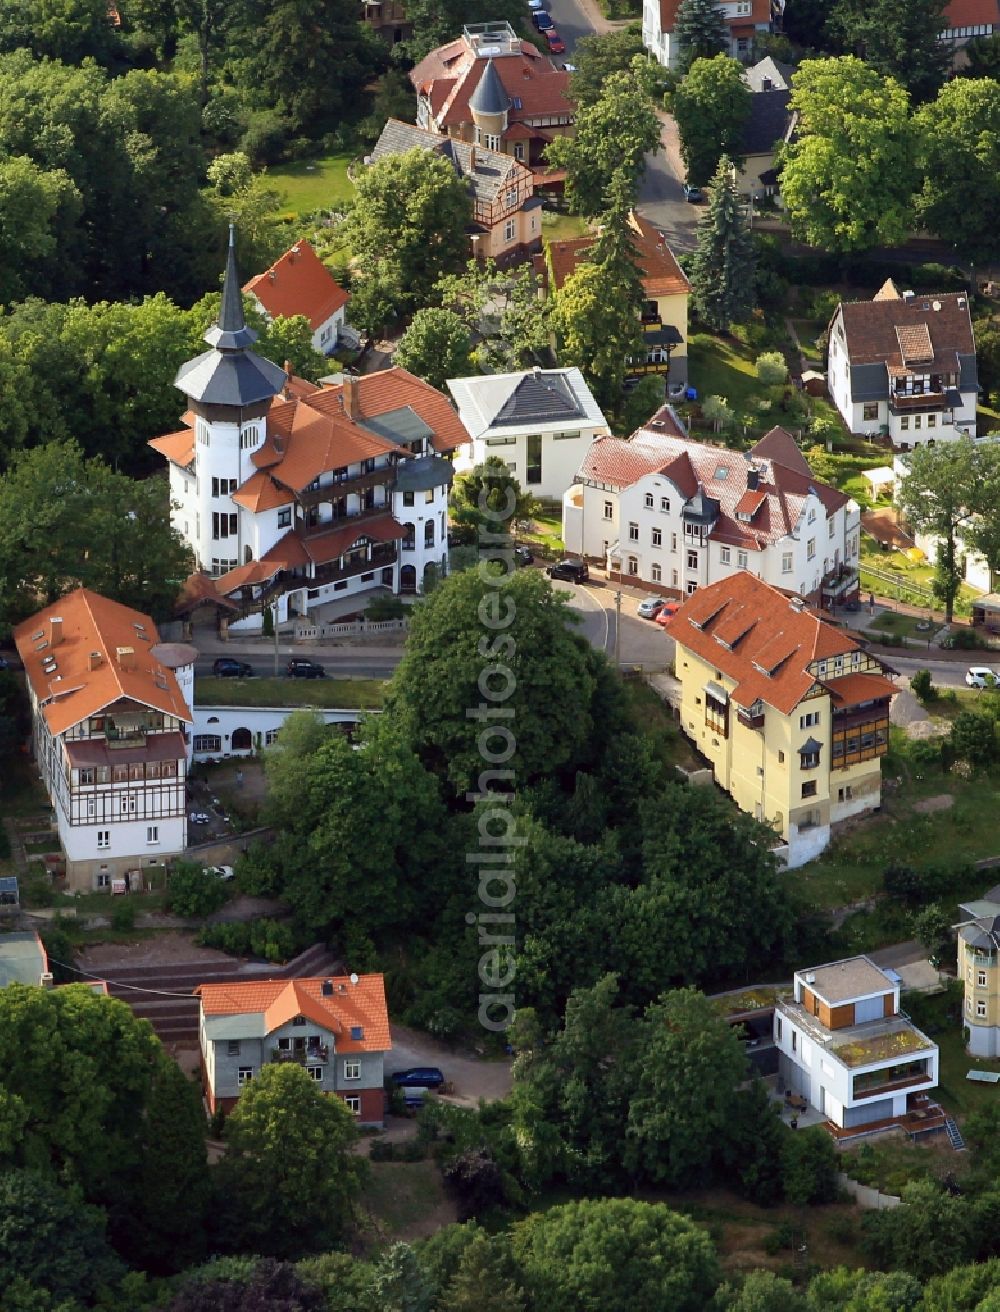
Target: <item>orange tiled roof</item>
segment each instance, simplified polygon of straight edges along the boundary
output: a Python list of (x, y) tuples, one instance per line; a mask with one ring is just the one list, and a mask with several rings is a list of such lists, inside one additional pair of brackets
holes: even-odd
[[(337, 1053), (389, 1051), (392, 1047), (382, 974), (359, 976), (356, 984), (346, 977), (253, 981), (201, 985), (194, 991), (199, 995), (204, 1016), (262, 1015), (267, 1033), (271, 1033), (298, 1015), (306, 1017), (335, 1034)], [(359, 1039), (352, 1038), (352, 1027), (360, 1027), (364, 1036)], [(332, 985), (332, 992), (324, 995), (324, 983)]]
[(279, 487), (265, 472), (257, 471), (248, 478), (233, 495), (231, 499), (254, 513), (258, 513), (293, 503), (295, 498), (287, 489)]
[(944, 30), (952, 30), (963, 27), (984, 26), (1000, 27), (1000, 0), (950, 0), (944, 10), (946, 23)]
[(270, 317), (305, 315), (314, 331), (348, 302), (350, 296), (340, 286), (320, 260), (309, 242), (302, 238), (264, 272), (245, 283), (243, 291), (254, 295)]
[(791, 598), (747, 571), (741, 572), (700, 589), (687, 598), (666, 629), (676, 642), (737, 683), (731, 697), (739, 706), (748, 707), (759, 700), (787, 715), (821, 681), (807, 669), (812, 662), (859, 650), (859, 644), (803, 607), (799, 599)]
[[(162, 454), (171, 462), (185, 468), (190, 467), (195, 455), (195, 438), (192, 426), (174, 433), (149, 440), (148, 445)], [(191, 425), (195, 423), (195, 416), (191, 414)]]
[[(172, 670), (163, 667), (150, 654), (160, 638), (151, 617), (80, 587), (15, 628), (14, 639), (28, 679), (52, 735), (59, 734), (124, 697), (185, 721), (193, 719)], [(61, 618), (61, 637), (53, 644), (53, 618)], [(119, 649), (131, 649), (133, 657), (119, 657)], [(47, 671), (42, 662), (52, 658), (56, 667)], [(122, 660), (134, 659), (134, 668), (122, 668)]]
[[(415, 90), (428, 97), (433, 114), (440, 128), (473, 122), (469, 101), (486, 69), (489, 57), (477, 53), (460, 38), (429, 53), (409, 74)], [(511, 102), (508, 112), (508, 123), (557, 115), (575, 117), (575, 107), (568, 94), (570, 74), (558, 68), (530, 42), (521, 40), (519, 52), (494, 60), (493, 66)]]
[(829, 692), (834, 705), (838, 708), (895, 695), (898, 690), (895, 684), (885, 676), (868, 673), (851, 673), (836, 679), (823, 681)]
[[(691, 286), (661, 233), (647, 220), (634, 213), (630, 217), (633, 245), (645, 292), (651, 297), (690, 294)], [(575, 239), (548, 243), (548, 251), (555, 288), (561, 289), (567, 278), (573, 273), (586, 252), (594, 246), (595, 237), (583, 237)]]
[(236, 567), (215, 579), (217, 590), (223, 595), (228, 595), (243, 587), (268, 581), (276, 575), (282, 567), (280, 562), (257, 560)]

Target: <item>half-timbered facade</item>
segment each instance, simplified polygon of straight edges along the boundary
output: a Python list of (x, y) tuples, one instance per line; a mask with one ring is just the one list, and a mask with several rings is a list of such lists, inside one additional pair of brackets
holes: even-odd
[(80, 588), (15, 629), (15, 639), (25, 670), (32, 711), (34, 756), (55, 811), (70, 887), (83, 890), (111, 887), (114, 881), (184, 850), (186, 838), (185, 781), (188, 752), (186, 729), (192, 714), (173, 667), (158, 656), (158, 633), (150, 617)]

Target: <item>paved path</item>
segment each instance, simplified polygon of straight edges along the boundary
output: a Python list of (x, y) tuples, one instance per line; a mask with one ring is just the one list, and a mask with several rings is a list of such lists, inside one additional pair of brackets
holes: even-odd
[(638, 210), (664, 234), (668, 244), (675, 253), (693, 250), (696, 243), (696, 230), (698, 221), (704, 211), (703, 206), (689, 204), (683, 197), (683, 183), (686, 173), (680, 151), (679, 136), (676, 123), (672, 116), (662, 110), (657, 112), (661, 125), (661, 149), (646, 156), (646, 167), (640, 186)]
[[(400, 1025), (391, 1025), (392, 1050), (385, 1059), (386, 1074), (416, 1066), (435, 1066), (441, 1069), (447, 1081), (455, 1087), (451, 1100), (474, 1107), (480, 1099), (493, 1100), (506, 1097), (512, 1086), (511, 1063), (509, 1059), (487, 1060), (474, 1054), (457, 1052), (429, 1035)], [(470, 982), (470, 989), (479, 992), (478, 977)]]

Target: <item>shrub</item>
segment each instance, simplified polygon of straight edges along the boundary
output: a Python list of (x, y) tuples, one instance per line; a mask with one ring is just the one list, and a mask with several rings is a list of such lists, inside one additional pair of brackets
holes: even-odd
[(206, 871), (198, 862), (177, 862), (170, 875), (167, 892), (167, 907), (174, 914), (188, 918), (202, 919), (219, 909), (227, 900), (228, 892), (225, 884), (216, 876)]
[(975, 650), (985, 648), (986, 643), (976, 630), (970, 627), (959, 627), (953, 629), (946, 638), (944, 645), (948, 648), (956, 650)]
[(921, 702), (928, 702), (934, 699), (935, 695), (931, 672), (925, 669), (921, 669), (914, 674), (911, 679), (911, 689)]
[(240, 143), (240, 150), (258, 167), (264, 164), (277, 163), (285, 156), (288, 138), (288, 126), (285, 120), (276, 112), (268, 110), (252, 114)]
[(370, 622), (377, 622), (403, 618), (408, 614), (409, 608), (402, 599), (391, 595), (378, 595), (371, 598), (366, 607), (365, 616)]
[(836, 1176), (838, 1168), (837, 1152), (829, 1135), (817, 1126), (791, 1133), (786, 1142), (782, 1160), (785, 1194), (787, 1201), (795, 1206), (803, 1206), (834, 1201), (837, 1196)]
[(757, 357), (755, 364), (757, 376), (761, 383), (767, 386), (774, 386), (785, 382), (788, 376), (788, 370), (784, 358), (780, 352), (775, 351), (763, 353)]
[(113, 906), (110, 919), (112, 931), (126, 933), (135, 928), (136, 914), (135, 905), (127, 899)]
[(260, 956), (271, 962), (283, 962), (294, 954), (296, 943), (295, 935), (288, 925), (271, 919), (263, 918), (249, 923), (230, 923), (207, 926), (202, 929), (197, 938), (198, 945), (216, 948), (236, 956)]
[(988, 766), (996, 757), (996, 724), (992, 718), (973, 711), (961, 711), (952, 724), (950, 739), (950, 745), (956, 756), (976, 768)]

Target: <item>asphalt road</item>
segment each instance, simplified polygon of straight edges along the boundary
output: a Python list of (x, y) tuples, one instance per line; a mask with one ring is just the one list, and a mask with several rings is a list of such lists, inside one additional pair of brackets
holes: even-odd
[(555, 22), (556, 28), (566, 47), (565, 54), (551, 56), (558, 67), (565, 62), (572, 62), (576, 43), (581, 37), (592, 34), (593, 28), (582, 6), (575, 0), (552, 0), (544, 6)]
[(693, 250), (696, 243), (696, 227), (704, 206), (692, 205), (685, 201), (682, 188), (683, 176), (682, 166), (675, 149), (671, 147), (671, 127), (664, 127), (662, 138), (667, 144), (660, 150), (646, 156), (646, 169), (640, 186), (638, 211), (663, 233), (671, 249), (676, 253)]
[[(323, 666), (329, 677), (356, 677), (389, 678), (394, 671), (402, 653), (401, 648), (391, 654), (368, 652), (360, 647), (309, 647), (290, 647), (278, 657), (278, 674), (283, 675), (288, 658), (293, 655), (314, 659)], [(226, 646), (226, 654), (247, 661), (256, 677), (274, 677), (273, 649), (264, 649), (261, 644), (233, 638)], [(211, 676), (214, 657), (207, 656), (195, 663), (196, 676)]]

